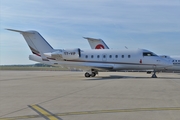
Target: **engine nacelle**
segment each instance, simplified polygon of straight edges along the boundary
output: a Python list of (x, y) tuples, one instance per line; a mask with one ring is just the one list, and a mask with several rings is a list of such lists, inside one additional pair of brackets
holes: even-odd
[(81, 50), (78, 48), (74, 49), (68, 49), (55, 51), (51, 53), (44, 53), (45, 56), (49, 58), (52, 58), (58, 60), (73, 60), (78, 59), (81, 55)]
[(81, 56), (80, 49), (78, 48), (76, 49), (69, 49), (63, 50), (62, 58), (66, 60), (72, 60), (77, 59)]

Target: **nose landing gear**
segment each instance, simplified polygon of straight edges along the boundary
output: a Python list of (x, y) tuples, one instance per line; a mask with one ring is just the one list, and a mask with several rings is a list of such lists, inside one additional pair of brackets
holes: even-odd
[(156, 73), (156, 71), (154, 69), (152, 76), (152, 78), (157, 78)]

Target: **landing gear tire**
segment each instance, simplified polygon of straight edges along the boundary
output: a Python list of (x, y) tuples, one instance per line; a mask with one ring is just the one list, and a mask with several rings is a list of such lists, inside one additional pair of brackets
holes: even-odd
[(94, 72), (92, 72), (91, 77), (95, 77), (96, 75), (96, 73)]
[(152, 78), (157, 78), (156, 74), (154, 74), (153, 73)]
[(85, 74), (85, 77), (90, 77), (91, 76), (87, 71)]

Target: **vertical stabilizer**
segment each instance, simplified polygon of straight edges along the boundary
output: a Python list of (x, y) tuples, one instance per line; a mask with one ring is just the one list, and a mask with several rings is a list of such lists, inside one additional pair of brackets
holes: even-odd
[(42, 57), (42, 58), (46, 57), (42, 54), (48, 52), (52, 52), (54, 50), (50, 44), (36, 31), (23, 31), (10, 29), (6, 29), (8, 30), (21, 33), (26, 41), (33, 54), (35, 54)]
[(83, 38), (87, 39), (92, 49), (109, 49), (109, 48), (102, 39), (98, 39), (86, 37)]

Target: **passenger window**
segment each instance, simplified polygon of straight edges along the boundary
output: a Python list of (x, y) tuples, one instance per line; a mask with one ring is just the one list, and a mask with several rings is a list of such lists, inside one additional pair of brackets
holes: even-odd
[(124, 58), (124, 55), (122, 55), (122, 58)]
[(118, 55), (115, 55), (115, 58), (118, 58)]
[(88, 55), (84, 56), (87, 58), (88, 58)]
[(98, 58), (101, 56), (97, 55), (97, 59)]
[(91, 58), (93, 58), (93, 55), (91, 55)]
[(103, 58), (106, 58), (106, 55), (103, 55)]
[(129, 58), (132, 56), (128, 55), (128, 59)]
[(112, 55), (109, 55), (109, 58), (112, 58)]

